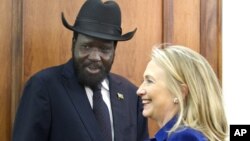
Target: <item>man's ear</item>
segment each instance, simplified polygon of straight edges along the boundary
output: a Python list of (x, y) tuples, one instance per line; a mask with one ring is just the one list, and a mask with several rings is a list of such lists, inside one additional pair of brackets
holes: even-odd
[(187, 84), (181, 84), (181, 89), (183, 96), (183, 98), (187, 98), (185, 97), (187, 96), (189, 92), (189, 88), (188, 88)]

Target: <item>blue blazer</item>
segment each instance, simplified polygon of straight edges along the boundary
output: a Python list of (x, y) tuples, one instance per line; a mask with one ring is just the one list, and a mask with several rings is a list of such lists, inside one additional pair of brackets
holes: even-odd
[[(14, 125), (12, 141), (101, 141), (101, 132), (97, 125), (95, 118), (84, 88), (79, 85), (74, 72), (72, 60), (69, 61), (69, 62), (63, 65), (46, 69), (32, 76), (25, 86), (21, 100), (18, 108)], [(115, 141), (142, 141), (148, 137), (147, 124), (147, 120), (142, 116), (141, 112), (142, 106), (139, 98), (137, 97), (136, 92), (137, 88), (131, 83), (123, 77), (113, 74), (109, 74), (108, 79), (109, 79), (110, 95), (111, 104), (113, 116), (114, 136)], [(119, 93), (123, 94), (124, 99), (119, 98), (117, 95)]]
[(182, 127), (181, 127), (171, 134), (169, 135), (168, 131), (173, 127), (177, 120), (177, 116), (175, 116), (159, 130), (156, 134), (154, 138), (146, 140), (147, 141), (208, 141), (208, 140), (204, 135), (204, 134), (199, 131), (192, 128), (186, 126)]

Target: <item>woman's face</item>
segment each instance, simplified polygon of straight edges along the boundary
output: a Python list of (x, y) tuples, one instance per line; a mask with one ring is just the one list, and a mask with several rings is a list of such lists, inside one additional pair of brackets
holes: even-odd
[(143, 116), (148, 117), (161, 123), (164, 124), (168, 121), (176, 114), (178, 106), (173, 101), (174, 97), (171, 94), (168, 89), (167, 82), (167, 77), (162, 68), (157, 64), (153, 61), (151, 60), (148, 64), (145, 71), (143, 76), (144, 80), (137, 91), (137, 95), (141, 97), (143, 106)]

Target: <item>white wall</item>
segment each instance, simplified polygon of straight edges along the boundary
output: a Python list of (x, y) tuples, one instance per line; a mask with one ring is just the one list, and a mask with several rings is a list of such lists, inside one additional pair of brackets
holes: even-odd
[(222, 42), (223, 54), (222, 52), (223, 60), (223, 92), (225, 100), (226, 112), (229, 124), (250, 124), (250, 62), (250, 4), (249, 0), (223, 0), (222, 9)]

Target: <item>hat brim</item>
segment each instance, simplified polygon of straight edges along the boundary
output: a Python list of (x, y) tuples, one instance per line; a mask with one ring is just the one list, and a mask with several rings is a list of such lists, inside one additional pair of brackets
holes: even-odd
[(120, 41), (126, 41), (131, 39), (134, 35), (137, 29), (136, 27), (134, 30), (123, 35), (117, 36), (105, 33), (97, 32), (96, 31), (84, 30), (79, 29), (76, 27), (69, 25), (65, 18), (63, 12), (62, 14), (62, 22), (64, 26), (70, 30), (74, 31), (81, 34), (87, 35), (93, 37), (107, 40)]

